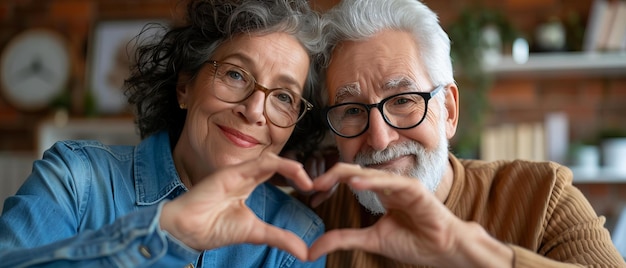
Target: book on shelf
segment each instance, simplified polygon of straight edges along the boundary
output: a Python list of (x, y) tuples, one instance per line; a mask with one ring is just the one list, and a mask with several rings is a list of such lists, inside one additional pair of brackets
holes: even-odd
[(533, 122), (509, 123), (485, 127), (481, 133), (480, 146), (480, 159), (488, 161), (503, 160), (513, 160), (518, 159), (534, 161), (552, 161), (563, 164), (568, 163), (569, 137), (569, 124), (567, 115), (562, 112), (551, 112), (546, 115), (543, 121)]
[(509, 123), (495, 126), (491, 126), (484, 129), (481, 135), (480, 158), (487, 161), (521, 159), (535, 161), (546, 161), (545, 133), (543, 122), (533, 122), (531, 123)]
[(583, 51), (622, 51), (626, 50), (626, 0), (594, 0), (591, 7), (584, 35)]
[(626, 50), (626, 1), (624, 0), (613, 2), (614, 9), (613, 12), (614, 14), (612, 18), (613, 19), (607, 39), (605, 45), (605, 49), (611, 51), (622, 50)]
[(607, 15), (609, 13), (608, 8), (609, 4), (607, 0), (594, 0), (591, 6), (586, 28), (584, 34), (583, 51), (595, 51), (598, 49), (601, 38), (604, 36), (604, 29), (608, 28), (609, 22)]

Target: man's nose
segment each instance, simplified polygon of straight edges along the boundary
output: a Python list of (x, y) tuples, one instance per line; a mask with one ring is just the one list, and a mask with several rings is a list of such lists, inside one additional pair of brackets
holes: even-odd
[(386, 148), (390, 144), (394, 141), (398, 139), (399, 135), (396, 129), (393, 128), (386, 123), (382, 115), (378, 109), (373, 109), (370, 111), (369, 122), (369, 129), (363, 134), (367, 136), (367, 141), (369, 146), (376, 150), (382, 150)]

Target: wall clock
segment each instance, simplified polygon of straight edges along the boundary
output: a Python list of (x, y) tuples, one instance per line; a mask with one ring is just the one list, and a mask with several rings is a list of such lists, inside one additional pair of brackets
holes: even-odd
[(43, 109), (66, 88), (70, 75), (70, 54), (64, 38), (52, 30), (40, 29), (29, 29), (19, 34), (8, 42), (0, 55), (0, 88), (5, 99), (12, 105), (21, 110), (34, 111)]

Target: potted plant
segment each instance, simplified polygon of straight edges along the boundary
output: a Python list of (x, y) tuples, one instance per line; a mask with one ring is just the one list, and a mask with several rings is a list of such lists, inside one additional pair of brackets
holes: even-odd
[(616, 175), (622, 176), (626, 175), (626, 130), (619, 128), (608, 128), (600, 131), (600, 138), (602, 154), (602, 161), (604, 166), (607, 171)]
[(461, 157), (474, 158), (478, 156), (480, 136), (485, 122), (484, 117), (489, 106), (487, 93), (492, 84), (492, 76), (483, 69), (485, 50), (491, 43), (486, 41), (484, 34), (496, 30), (501, 46), (510, 45), (518, 33), (503, 14), (499, 11), (480, 7), (467, 8), (461, 12), (457, 20), (452, 23), (447, 29), (451, 42), (451, 56), (455, 70), (457, 74), (455, 78), (460, 89), (461, 95), (460, 112), (463, 119), (459, 121), (458, 134), (452, 142), (452, 148), (456, 155)]

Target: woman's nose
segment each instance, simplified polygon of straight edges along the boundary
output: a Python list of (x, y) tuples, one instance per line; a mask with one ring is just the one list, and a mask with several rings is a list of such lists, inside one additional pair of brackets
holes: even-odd
[(264, 113), (265, 108), (264, 107), (266, 97), (265, 93), (256, 89), (254, 93), (242, 102), (235, 108), (237, 113), (241, 115), (245, 118), (247, 122), (261, 124), (266, 123), (266, 119)]

